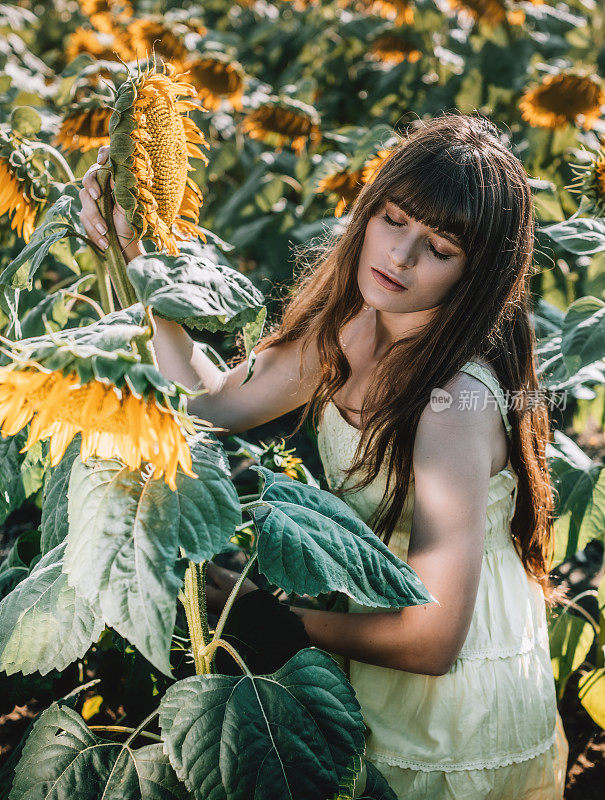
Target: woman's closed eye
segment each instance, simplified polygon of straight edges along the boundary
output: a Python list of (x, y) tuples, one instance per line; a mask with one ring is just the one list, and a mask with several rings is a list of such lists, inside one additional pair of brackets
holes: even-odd
[[(428, 246), (432, 253), (438, 258), (442, 260), (446, 260), (452, 257), (451, 255), (442, 253), (435, 249), (433, 245), (428, 241)], [(384, 212), (383, 219), (390, 225), (397, 227), (401, 227), (407, 223), (404, 222), (397, 222), (390, 217), (386, 212)]]

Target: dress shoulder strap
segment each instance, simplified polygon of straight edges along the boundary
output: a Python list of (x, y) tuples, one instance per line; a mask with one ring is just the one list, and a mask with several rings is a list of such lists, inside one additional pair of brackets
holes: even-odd
[(468, 361), (461, 369), (461, 371), (468, 373), (482, 382), (488, 387), (496, 399), (498, 405), (508, 437), (512, 435), (512, 427), (506, 412), (506, 405), (502, 389), (498, 381), (486, 367), (474, 361)]

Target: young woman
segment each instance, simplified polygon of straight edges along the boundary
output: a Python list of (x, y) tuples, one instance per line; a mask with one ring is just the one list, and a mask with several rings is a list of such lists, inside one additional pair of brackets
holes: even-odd
[[(221, 373), (177, 324), (160, 319), (154, 341), (161, 370), (172, 379), (210, 391), (190, 402), (191, 411), (234, 433), (254, 427), (302, 406), (317, 422), (320, 454), (329, 484), (417, 574), (440, 603), (381, 612), (349, 603), (349, 614), (296, 608), (314, 645), (344, 657), (367, 724), (367, 759), (377, 764), (401, 800), (561, 800), (568, 748), (557, 711), (544, 608), (553, 593), (548, 581), (553, 502), (544, 448), (549, 438), (549, 409), (534, 399), (538, 389), (527, 283), (531, 274), (534, 224), (531, 192), (523, 166), (501, 140), (498, 129), (480, 116), (448, 113), (425, 123), (417, 123), (360, 193), (341, 236), (310, 262), (296, 284), (279, 326), (258, 345), (254, 377), (241, 387), (245, 364)], [(102, 245), (105, 225), (94, 204), (97, 165), (83, 177), (83, 220), (90, 237)], [(212, 565), (207, 597), (218, 610), (236, 576)], [(124, 244), (133, 238), (121, 208), (114, 208), (114, 219)], [(143, 252), (137, 241), (124, 249), (127, 259)], [(363, 774), (355, 791), (363, 790)]]

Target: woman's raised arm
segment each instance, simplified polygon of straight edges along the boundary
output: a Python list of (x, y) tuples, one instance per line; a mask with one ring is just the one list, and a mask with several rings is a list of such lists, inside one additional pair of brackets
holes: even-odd
[[(156, 317), (156, 331), (153, 341), (159, 368), (165, 377), (180, 383), (191, 389), (206, 390), (205, 394), (190, 399), (187, 406), (190, 412), (225, 430), (218, 434), (237, 433), (267, 422), (297, 408), (308, 401), (319, 377), (319, 360), (314, 346), (308, 347), (301, 364), (301, 347), (299, 341), (282, 344), (261, 351), (257, 356), (253, 376), (242, 386), (247, 370), (246, 362), (224, 372), (207, 357), (180, 324)], [(101, 147), (97, 162), (84, 174), (80, 196), (82, 204), (82, 222), (90, 239), (103, 249), (107, 248), (107, 225), (95, 202), (101, 194), (96, 174), (108, 159), (109, 147)], [(114, 202), (113, 219), (125, 258), (129, 261), (144, 252), (141, 243), (133, 238), (133, 233), (122, 207)]]

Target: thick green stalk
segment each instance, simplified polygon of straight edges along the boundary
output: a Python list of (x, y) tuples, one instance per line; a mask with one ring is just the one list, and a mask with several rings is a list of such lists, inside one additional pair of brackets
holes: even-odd
[(201, 653), (210, 641), (210, 635), (208, 630), (206, 600), (205, 595), (205, 575), (207, 562), (203, 561), (200, 565), (190, 561), (185, 575), (184, 592), (182, 599), (185, 610), (189, 632), (196, 674), (208, 674), (209, 671), (207, 661)]
[(112, 313), (115, 309), (111, 287), (110, 279), (108, 273), (105, 268), (104, 263), (97, 253), (93, 249), (93, 259), (100, 301), (105, 314)]
[(105, 256), (107, 260), (109, 274), (121, 306), (125, 308), (137, 302), (135, 291), (127, 276), (125, 260), (113, 220), (113, 205), (109, 169), (102, 168), (98, 170), (98, 181), (101, 191), (101, 197), (99, 201), (100, 210), (108, 228), (106, 236), (109, 242), (109, 246), (105, 252)]

